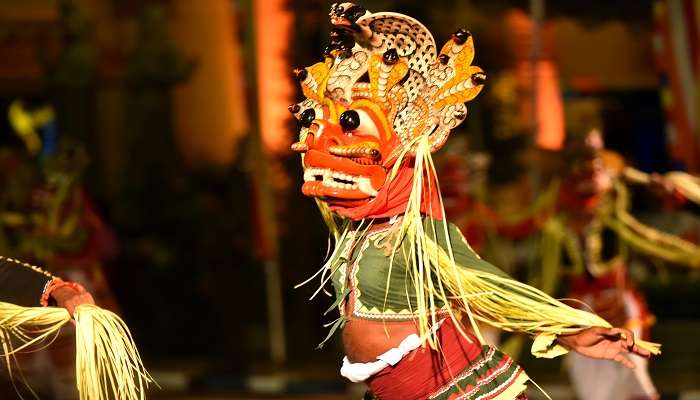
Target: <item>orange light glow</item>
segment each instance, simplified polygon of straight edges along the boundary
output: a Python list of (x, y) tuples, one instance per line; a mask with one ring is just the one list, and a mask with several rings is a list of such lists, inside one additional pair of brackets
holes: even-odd
[(291, 80), (290, 67), (287, 61), (288, 41), (290, 29), (293, 21), (293, 15), (285, 6), (286, 0), (253, 1), (256, 35), (256, 44), (258, 87), (258, 100), (261, 135), (265, 149), (270, 153), (278, 153), (287, 151), (292, 140), (290, 136), (286, 134), (287, 130), (285, 124), (290, 118), (287, 107), (292, 101), (294, 91)]
[(539, 61), (536, 67), (536, 73), (538, 73), (537, 84), (537, 122), (536, 143), (538, 147), (548, 150), (561, 150), (565, 137), (564, 117), (563, 102), (559, 85), (556, 66), (547, 61)]
[(233, 17), (230, 2), (226, 0), (211, 0), (202, 2), (187, 0), (177, 0), (173, 2), (172, 34), (179, 48), (197, 63), (190, 79), (175, 90), (176, 126), (180, 146), (185, 156), (190, 162), (226, 165), (232, 162), (236, 154), (236, 148), (239, 140), (247, 132), (248, 124), (241, 45), (236, 35), (235, 22)]
[[(521, 10), (512, 10), (506, 13), (505, 20), (511, 37), (510, 44), (516, 67), (516, 75), (518, 79), (520, 88), (525, 93), (536, 93), (536, 104), (533, 103), (532, 95), (522, 97), (521, 118), (525, 121), (530, 121), (535, 129), (535, 141), (538, 147), (548, 150), (560, 150), (565, 138), (565, 129), (563, 105), (557, 67), (552, 57), (552, 38), (554, 33), (551, 25), (545, 25), (542, 30), (542, 44), (538, 60), (532, 60), (533, 33), (534, 26), (531, 18)], [(536, 91), (532, 90), (532, 78), (533, 70), (536, 75)], [(535, 109), (535, 113), (531, 112), (533, 104)], [(534, 115), (535, 121), (531, 121)]]

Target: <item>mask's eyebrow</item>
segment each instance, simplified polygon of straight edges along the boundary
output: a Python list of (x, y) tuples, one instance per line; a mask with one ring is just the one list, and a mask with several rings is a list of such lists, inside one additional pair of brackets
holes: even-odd
[(349, 108), (359, 112), (362, 109), (373, 122), (379, 132), (377, 137), (381, 139), (383, 133), (383, 139), (387, 141), (391, 140), (393, 129), (387, 118), (385, 113), (381, 106), (368, 99), (358, 99), (351, 104)]

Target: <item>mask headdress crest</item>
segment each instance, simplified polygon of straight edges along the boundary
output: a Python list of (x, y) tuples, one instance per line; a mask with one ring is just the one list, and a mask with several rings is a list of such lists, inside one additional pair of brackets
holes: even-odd
[(351, 3), (333, 4), (330, 15), (332, 24), (331, 42), (324, 52), (325, 60), (297, 72), (306, 100), (289, 108), (303, 124), (300, 139), (304, 139), (313, 119), (338, 118), (338, 109), (343, 109), (358, 100), (367, 99), (381, 108), (393, 132), (404, 146), (415, 142), (415, 137), (428, 134), (432, 152), (441, 147), (451, 131), (466, 118), (467, 109), (464, 103), (474, 99), (481, 89), (486, 76), (480, 68), (471, 65), (474, 55), (472, 36), (465, 30), (456, 31), (438, 54), (434, 38), (426, 27), (412, 17), (390, 12), (371, 13)]

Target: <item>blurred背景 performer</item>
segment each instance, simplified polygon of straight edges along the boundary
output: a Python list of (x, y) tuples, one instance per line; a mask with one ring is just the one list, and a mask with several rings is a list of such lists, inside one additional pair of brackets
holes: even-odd
[[(630, 197), (628, 184), (644, 184), (654, 191), (673, 200), (674, 205), (693, 204), (700, 187), (698, 178), (675, 170), (665, 175), (653, 174), (649, 175), (628, 166), (620, 155), (605, 149), (602, 134), (596, 129), (592, 129), (583, 136), (572, 138), (566, 150), (569, 169), (560, 186), (556, 210), (545, 223), (542, 243), (558, 244), (541, 249), (541, 253), (566, 254), (573, 278), (569, 298), (578, 299), (613, 323), (632, 330), (637, 338), (648, 338), (654, 318), (646, 306), (645, 297), (628, 273), (628, 253), (632, 251), (650, 258), (692, 268), (700, 267), (700, 246), (675, 235), (663, 232), (636, 219), (630, 212)], [(580, 397), (603, 399), (658, 399), (659, 395), (649, 375), (647, 359), (633, 355), (629, 358), (637, 367), (631, 371), (609, 362), (584, 358), (577, 354), (571, 354), (568, 370), (575, 390)], [(547, 266), (542, 263), (544, 271), (557, 271), (559, 266)], [(564, 257), (556, 257), (552, 260), (563, 261)], [(560, 274), (553, 274), (556, 281)]]
[(655, 345), (635, 339), (631, 331), (613, 327), (597, 315), (569, 307), (538, 290), (514, 280), (476, 255), (456, 228), (445, 220), (431, 154), (444, 144), (451, 130), (467, 117), (466, 103), (478, 95), (486, 78), (481, 68), (471, 65), (474, 54), (473, 40), (466, 30), (458, 30), (438, 53), (433, 37), (421, 23), (408, 16), (389, 12), (371, 13), (352, 3), (333, 4), (330, 15), (333, 28), (323, 61), (296, 71), (305, 99), (289, 108), (302, 124), (299, 139), (291, 148), (302, 155), (304, 170), (303, 194), (315, 199), (336, 241), (331, 256), (317, 274), (324, 285), (331, 280), (337, 298), (328, 311), (338, 308), (340, 315), (330, 328), (329, 337), (340, 327), (346, 354), (340, 373), (354, 382), (366, 382), (375, 399), (467, 398), (472, 399), (522, 399), (529, 378), (513, 360), (493, 347), (482, 345), (477, 320), (502, 329), (536, 334), (532, 350), (536, 356), (553, 357), (574, 350), (589, 357), (611, 359), (632, 367), (625, 353), (648, 355), (659, 348)]

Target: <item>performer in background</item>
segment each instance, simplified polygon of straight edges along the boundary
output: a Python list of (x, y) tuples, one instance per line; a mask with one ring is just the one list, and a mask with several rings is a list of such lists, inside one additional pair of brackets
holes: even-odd
[[(47, 106), (37, 109), (28, 108), (17, 100), (10, 108), (10, 121), (18, 137), (22, 139), (27, 151), (11, 146), (3, 146), (0, 150), (0, 254), (4, 255), (0, 287), (0, 301), (26, 307), (37, 307), (43, 295), (44, 305), (56, 305), (66, 308), (72, 316), (76, 306), (83, 303), (94, 304), (93, 294), (103, 307), (116, 311), (118, 307), (105, 278), (101, 261), (114, 252), (115, 239), (92, 203), (82, 184), (82, 176), (87, 167), (88, 159), (86, 151), (77, 143), (66, 140), (57, 141), (56, 137), (47, 133), (53, 122), (51, 107)], [(57, 399), (72, 399), (77, 397), (76, 379), (75, 336), (70, 328), (62, 331), (44, 351), (22, 353), (16, 356), (17, 365), (30, 386)], [(15, 262), (11, 259), (19, 259), (46, 266), (46, 272), (25, 262)]]
[(340, 373), (354, 382), (366, 382), (375, 399), (441, 399), (468, 398), (513, 400), (523, 398), (529, 376), (508, 356), (482, 342), (477, 321), (505, 330), (526, 332), (536, 337), (531, 351), (538, 357), (554, 357), (572, 350), (590, 357), (614, 360), (631, 368), (635, 367), (626, 355), (631, 353), (646, 357), (659, 346), (636, 339), (631, 331), (613, 327), (597, 315), (570, 307), (538, 290), (513, 279), (477, 256), (455, 226), (446, 222), (431, 154), (444, 144), (451, 130), (466, 118), (466, 105), (481, 91), (486, 77), (481, 69), (471, 65), (474, 54), (473, 41), (468, 31), (459, 29), (439, 52), (430, 32), (417, 20), (397, 13), (371, 13), (351, 3), (333, 4), (330, 15), (333, 28), (323, 61), (296, 71), (305, 99), (289, 108), (302, 124), (299, 140), (291, 148), (302, 155), (304, 170), (303, 194), (315, 199), (336, 243), (329, 259), (316, 275), (322, 280), (319, 294), (331, 280), (336, 298), (328, 312), (338, 309), (340, 316), (330, 324), (329, 337), (340, 328), (346, 353)]
[[(78, 282), (85, 287), (74, 285), (62, 285), (45, 300), (55, 300), (59, 306), (72, 288), (82, 293), (85, 289), (106, 309), (118, 311), (118, 306), (106, 279), (102, 262), (115, 249), (115, 238), (97, 212), (83, 186), (81, 176), (87, 165), (87, 155), (81, 146), (61, 143), (53, 153), (40, 157), (26, 157), (14, 148), (0, 148), (0, 254), (36, 265), (43, 265), (51, 276), (39, 273), (31, 280), (33, 269), (23, 271), (25, 263), (10, 270), (29, 280), (26, 287), (21, 283), (6, 288), (29, 297), (20, 303), (4, 299), (0, 291), (0, 301), (26, 306), (39, 306), (38, 300), (42, 295), (41, 289), (35, 297), (37, 285), (58, 275), (67, 281)], [(46, 393), (57, 399), (72, 399), (77, 397), (75, 370), (75, 336), (71, 328), (63, 330), (45, 351), (20, 353), (16, 358), (24, 376), (33, 388)], [(75, 305), (68, 309), (72, 313)]]
[[(562, 278), (559, 265), (546, 268), (545, 263), (561, 264), (568, 268), (567, 273), (572, 277), (571, 292), (567, 297), (579, 299), (613, 324), (632, 330), (638, 338), (648, 339), (654, 317), (647, 307), (644, 295), (629, 276), (627, 256), (630, 251), (677, 265), (693, 268), (700, 267), (700, 246), (641, 223), (629, 213), (629, 184), (648, 184), (660, 194), (668, 195), (675, 203), (683, 204), (689, 201), (684, 192), (690, 196), (700, 188), (696, 179), (679, 172), (672, 172), (664, 176), (657, 174), (648, 175), (627, 166), (620, 155), (605, 149), (601, 132), (594, 128), (581, 138), (573, 138), (565, 151), (569, 170), (561, 184), (556, 212), (544, 226), (542, 243), (551, 244), (540, 250), (541, 255), (550, 254), (558, 255), (543, 262), (542, 276), (548, 269), (550, 277), (541, 281), (558, 281)], [(630, 359), (637, 367), (633, 370), (619, 368), (616, 364), (598, 360), (594, 361), (572, 353), (570, 357), (569, 375), (579, 398), (611, 399), (658, 399), (659, 395), (650, 377), (647, 358), (631, 355)]]

